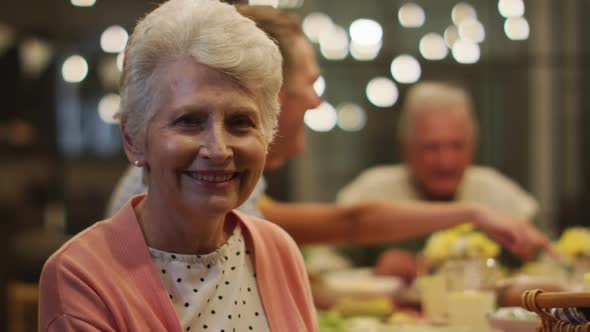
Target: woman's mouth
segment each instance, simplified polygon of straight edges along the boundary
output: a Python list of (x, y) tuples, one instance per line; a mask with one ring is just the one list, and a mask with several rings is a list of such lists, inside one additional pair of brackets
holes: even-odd
[(237, 177), (239, 173), (238, 172), (224, 173), (219, 173), (211, 174), (213, 173), (195, 172), (185, 172), (188, 176), (198, 181), (208, 182), (213, 183), (221, 183), (229, 181)]

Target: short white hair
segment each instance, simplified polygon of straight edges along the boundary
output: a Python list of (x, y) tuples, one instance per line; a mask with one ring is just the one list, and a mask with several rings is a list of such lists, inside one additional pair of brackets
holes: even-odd
[(407, 92), (398, 123), (398, 138), (401, 143), (406, 142), (414, 136), (415, 126), (415, 120), (418, 114), (441, 111), (465, 112), (468, 118), (472, 131), (474, 140), (477, 138), (478, 129), (473, 110), (473, 105), (471, 97), (466, 90), (458, 86), (447, 83), (431, 81), (426, 81), (414, 85)]
[(169, 0), (139, 21), (126, 47), (121, 87), (121, 105), (120, 118), (126, 125), (126, 132), (134, 139), (143, 138), (147, 125), (160, 105), (162, 97), (158, 88), (158, 80), (157, 69), (160, 64), (187, 58), (191, 58), (200, 63), (228, 74), (253, 95), (260, 109), (263, 131), (268, 143), (272, 141), (276, 126), (279, 109), (278, 94), (282, 84), (282, 58), (276, 44), (249, 19), (239, 14), (233, 6), (214, 0)]

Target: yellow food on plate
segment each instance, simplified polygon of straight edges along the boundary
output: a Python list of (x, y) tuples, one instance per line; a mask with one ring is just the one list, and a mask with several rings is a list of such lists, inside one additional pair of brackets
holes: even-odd
[(401, 312), (396, 312), (394, 313), (388, 318), (387, 323), (396, 325), (401, 324), (413, 324), (417, 322), (418, 321), (418, 317), (416, 313), (412, 312), (411, 312), (399, 311)]
[(343, 316), (347, 317), (354, 316), (365, 316), (382, 317), (384, 318), (389, 316), (394, 312), (395, 308), (390, 299), (386, 297), (380, 297), (376, 298), (365, 299), (353, 298), (342, 298), (330, 309), (338, 312)]

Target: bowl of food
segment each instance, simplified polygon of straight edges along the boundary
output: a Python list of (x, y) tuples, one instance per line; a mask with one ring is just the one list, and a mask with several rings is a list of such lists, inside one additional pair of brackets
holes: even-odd
[(488, 322), (493, 329), (504, 332), (535, 332), (537, 327), (539, 326), (541, 322), (540, 317), (536, 314), (519, 307), (506, 307), (498, 309), (488, 317)]
[(391, 297), (403, 284), (400, 278), (389, 276), (381, 276), (373, 274), (372, 270), (367, 268), (358, 268), (327, 272), (323, 275), (324, 285), (342, 297), (362, 298), (387, 297)]

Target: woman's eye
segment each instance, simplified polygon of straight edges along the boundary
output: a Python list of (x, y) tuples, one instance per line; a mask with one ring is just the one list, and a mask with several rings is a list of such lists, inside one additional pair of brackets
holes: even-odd
[(248, 116), (244, 115), (242, 116), (235, 116), (228, 120), (230, 126), (236, 128), (247, 128), (256, 127), (254, 122)]
[(185, 126), (196, 126), (200, 125), (205, 122), (203, 121), (205, 120), (200, 117), (196, 116), (183, 116), (176, 120), (176, 124), (178, 125)]

